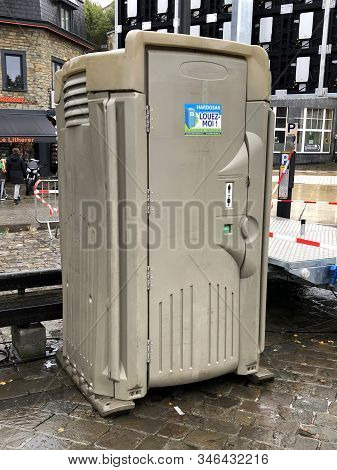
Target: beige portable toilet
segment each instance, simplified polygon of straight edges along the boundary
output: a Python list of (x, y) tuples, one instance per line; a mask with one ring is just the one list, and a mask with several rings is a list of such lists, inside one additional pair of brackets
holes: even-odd
[(61, 355), (65, 368), (79, 388), (102, 416), (133, 408), (135, 399), (145, 396), (149, 388), (197, 382), (235, 371), (241, 375), (258, 374), (259, 357), (264, 348), (268, 241), (274, 121), (269, 105), (270, 79), (267, 55), (262, 48), (227, 41), (181, 35), (134, 31), (127, 34), (126, 49), (82, 56), (69, 61), (57, 75), (56, 99), (59, 154), (61, 241), (64, 302), (64, 345)]

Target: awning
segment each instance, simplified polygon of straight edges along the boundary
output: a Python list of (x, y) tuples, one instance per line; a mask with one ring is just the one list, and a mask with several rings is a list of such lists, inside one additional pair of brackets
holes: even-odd
[(8, 111), (0, 113), (0, 143), (23, 143), (27, 142), (38, 143), (56, 143), (56, 130), (45, 114), (12, 112), (9, 109)]

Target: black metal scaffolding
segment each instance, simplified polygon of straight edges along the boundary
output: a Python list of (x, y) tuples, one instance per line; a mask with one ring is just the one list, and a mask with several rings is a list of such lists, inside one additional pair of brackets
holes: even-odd
[[(329, 93), (337, 91), (337, 9), (335, 4), (331, 1), (328, 34), (328, 47), (322, 51), (322, 41), (324, 24), (325, 4), (322, 0), (261, 0), (254, 0), (254, 8), (252, 22), (252, 44), (259, 45), (265, 49), (269, 55), (272, 78), (272, 94), (277, 90), (286, 90), (288, 94), (314, 94), (319, 85), (322, 52), (327, 53), (324, 65), (324, 82), (320, 85), (325, 87)], [(169, 33), (177, 32), (221, 39), (230, 39), (232, 8), (231, 0), (201, 0), (197, 1), (189, 0), (167, 0), (167, 11), (158, 13), (159, 0), (137, 0), (136, 16), (128, 17), (128, 1), (118, 1), (118, 47), (124, 47), (126, 34), (133, 29), (139, 29), (156, 31), (163, 30)], [(312, 34), (301, 40), (299, 32), (303, 13), (312, 13)], [(307, 61), (309, 70), (307, 79), (303, 82), (297, 81), (296, 71), (301, 57)], [(266, 19), (272, 23), (270, 40), (266, 41), (262, 38), (261, 30)]]

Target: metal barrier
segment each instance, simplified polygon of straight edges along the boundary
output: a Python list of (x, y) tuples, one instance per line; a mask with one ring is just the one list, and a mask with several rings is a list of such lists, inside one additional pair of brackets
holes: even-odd
[[(0, 328), (14, 325), (18, 326), (37, 322), (54, 320), (62, 318), (62, 288), (61, 290), (62, 276), (61, 269), (48, 269), (37, 271), (25, 271), (9, 273), (0, 273), (0, 290), (1, 294), (0, 311)], [(43, 288), (28, 292), (25, 289), (39, 288)], [(17, 291), (17, 293), (6, 293), (6, 291)], [(44, 289), (49, 286), (51, 289)]]
[(39, 179), (34, 186), (35, 206), (35, 218), (39, 224), (46, 224), (48, 229), (50, 239), (53, 238), (51, 229), (51, 225), (56, 226), (55, 237), (57, 237), (59, 226), (59, 218), (58, 195), (59, 194), (58, 187), (58, 179)]
[(19, 294), (23, 294), (26, 289), (40, 287), (61, 286), (62, 282), (62, 274), (61, 269), (54, 268), (56, 269), (48, 269), (29, 271), (20, 271), (16, 272), (0, 273), (0, 292), (11, 291), (18, 291)]

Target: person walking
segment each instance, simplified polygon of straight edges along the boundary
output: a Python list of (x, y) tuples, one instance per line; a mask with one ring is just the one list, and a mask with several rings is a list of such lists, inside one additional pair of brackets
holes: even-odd
[(13, 148), (12, 153), (7, 162), (6, 175), (6, 179), (11, 182), (14, 186), (14, 199), (13, 203), (17, 205), (21, 201), (20, 194), (20, 188), (21, 184), (23, 184), (26, 177), (26, 167), (24, 162), (21, 156), (19, 148)]
[(0, 160), (0, 199), (1, 201), (5, 200), (6, 196), (5, 188), (6, 178), (6, 159), (3, 155)]

